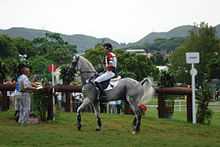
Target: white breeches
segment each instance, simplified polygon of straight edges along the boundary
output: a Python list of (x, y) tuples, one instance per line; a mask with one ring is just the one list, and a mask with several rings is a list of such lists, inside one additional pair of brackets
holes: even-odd
[(31, 103), (31, 99), (29, 95), (22, 95), (17, 97), (17, 101), (19, 113), (19, 118), (18, 122), (22, 124), (27, 123), (27, 122), (29, 119), (30, 107)]
[(110, 79), (114, 77), (115, 75), (115, 73), (111, 71), (106, 71), (106, 72), (95, 79), (94, 81), (99, 83)]

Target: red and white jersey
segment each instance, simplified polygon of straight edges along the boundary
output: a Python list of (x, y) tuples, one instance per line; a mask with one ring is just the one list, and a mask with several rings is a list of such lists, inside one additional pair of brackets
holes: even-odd
[(108, 52), (105, 57), (105, 66), (108, 71), (111, 71), (116, 72), (117, 63), (117, 59), (115, 54), (112, 52)]

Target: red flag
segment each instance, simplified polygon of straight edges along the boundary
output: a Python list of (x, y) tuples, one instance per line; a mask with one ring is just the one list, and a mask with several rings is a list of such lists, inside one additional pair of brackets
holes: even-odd
[(57, 66), (53, 64), (49, 64), (51, 65), (48, 65), (48, 72), (55, 72), (57, 68)]

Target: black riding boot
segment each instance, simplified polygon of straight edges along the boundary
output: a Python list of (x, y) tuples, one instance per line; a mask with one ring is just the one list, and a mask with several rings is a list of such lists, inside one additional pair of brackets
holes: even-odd
[(98, 87), (99, 91), (99, 96), (98, 96), (100, 100), (100, 97), (102, 97), (104, 92), (104, 89), (101, 83), (95, 82), (96, 87)]
[(16, 120), (17, 123), (19, 119), (19, 112), (20, 111), (16, 110), (14, 115)]

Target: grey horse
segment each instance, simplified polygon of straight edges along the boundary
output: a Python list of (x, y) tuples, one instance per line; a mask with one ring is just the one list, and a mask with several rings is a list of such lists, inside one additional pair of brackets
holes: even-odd
[(135, 117), (133, 121), (133, 129), (132, 133), (134, 134), (140, 131), (141, 119), (141, 111), (137, 105), (141, 102), (139, 101), (145, 100), (153, 96), (154, 91), (151, 80), (148, 78), (146, 78), (140, 82), (130, 78), (122, 78), (114, 88), (105, 92), (105, 97), (102, 97), (98, 98), (99, 96), (99, 91), (93, 83), (88, 80), (95, 76), (97, 73), (94, 67), (87, 59), (82, 56), (74, 56), (72, 62), (72, 69), (73, 69), (80, 72), (80, 73), (82, 84), (83, 101), (81, 105), (78, 107), (77, 112), (77, 126), (78, 130), (80, 130), (82, 125), (81, 124), (81, 113), (80, 115), (81, 110), (87, 106), (87, 105), (91, 104), (94, 110), (97, 121), (97, 125), (96, 130), (100, 132), (102, 126), (99, 107), (99, 99), (103, 100), (107, 102), (109, 101), (120, 100), (127, 100), (131, 108), (135, 115)]

